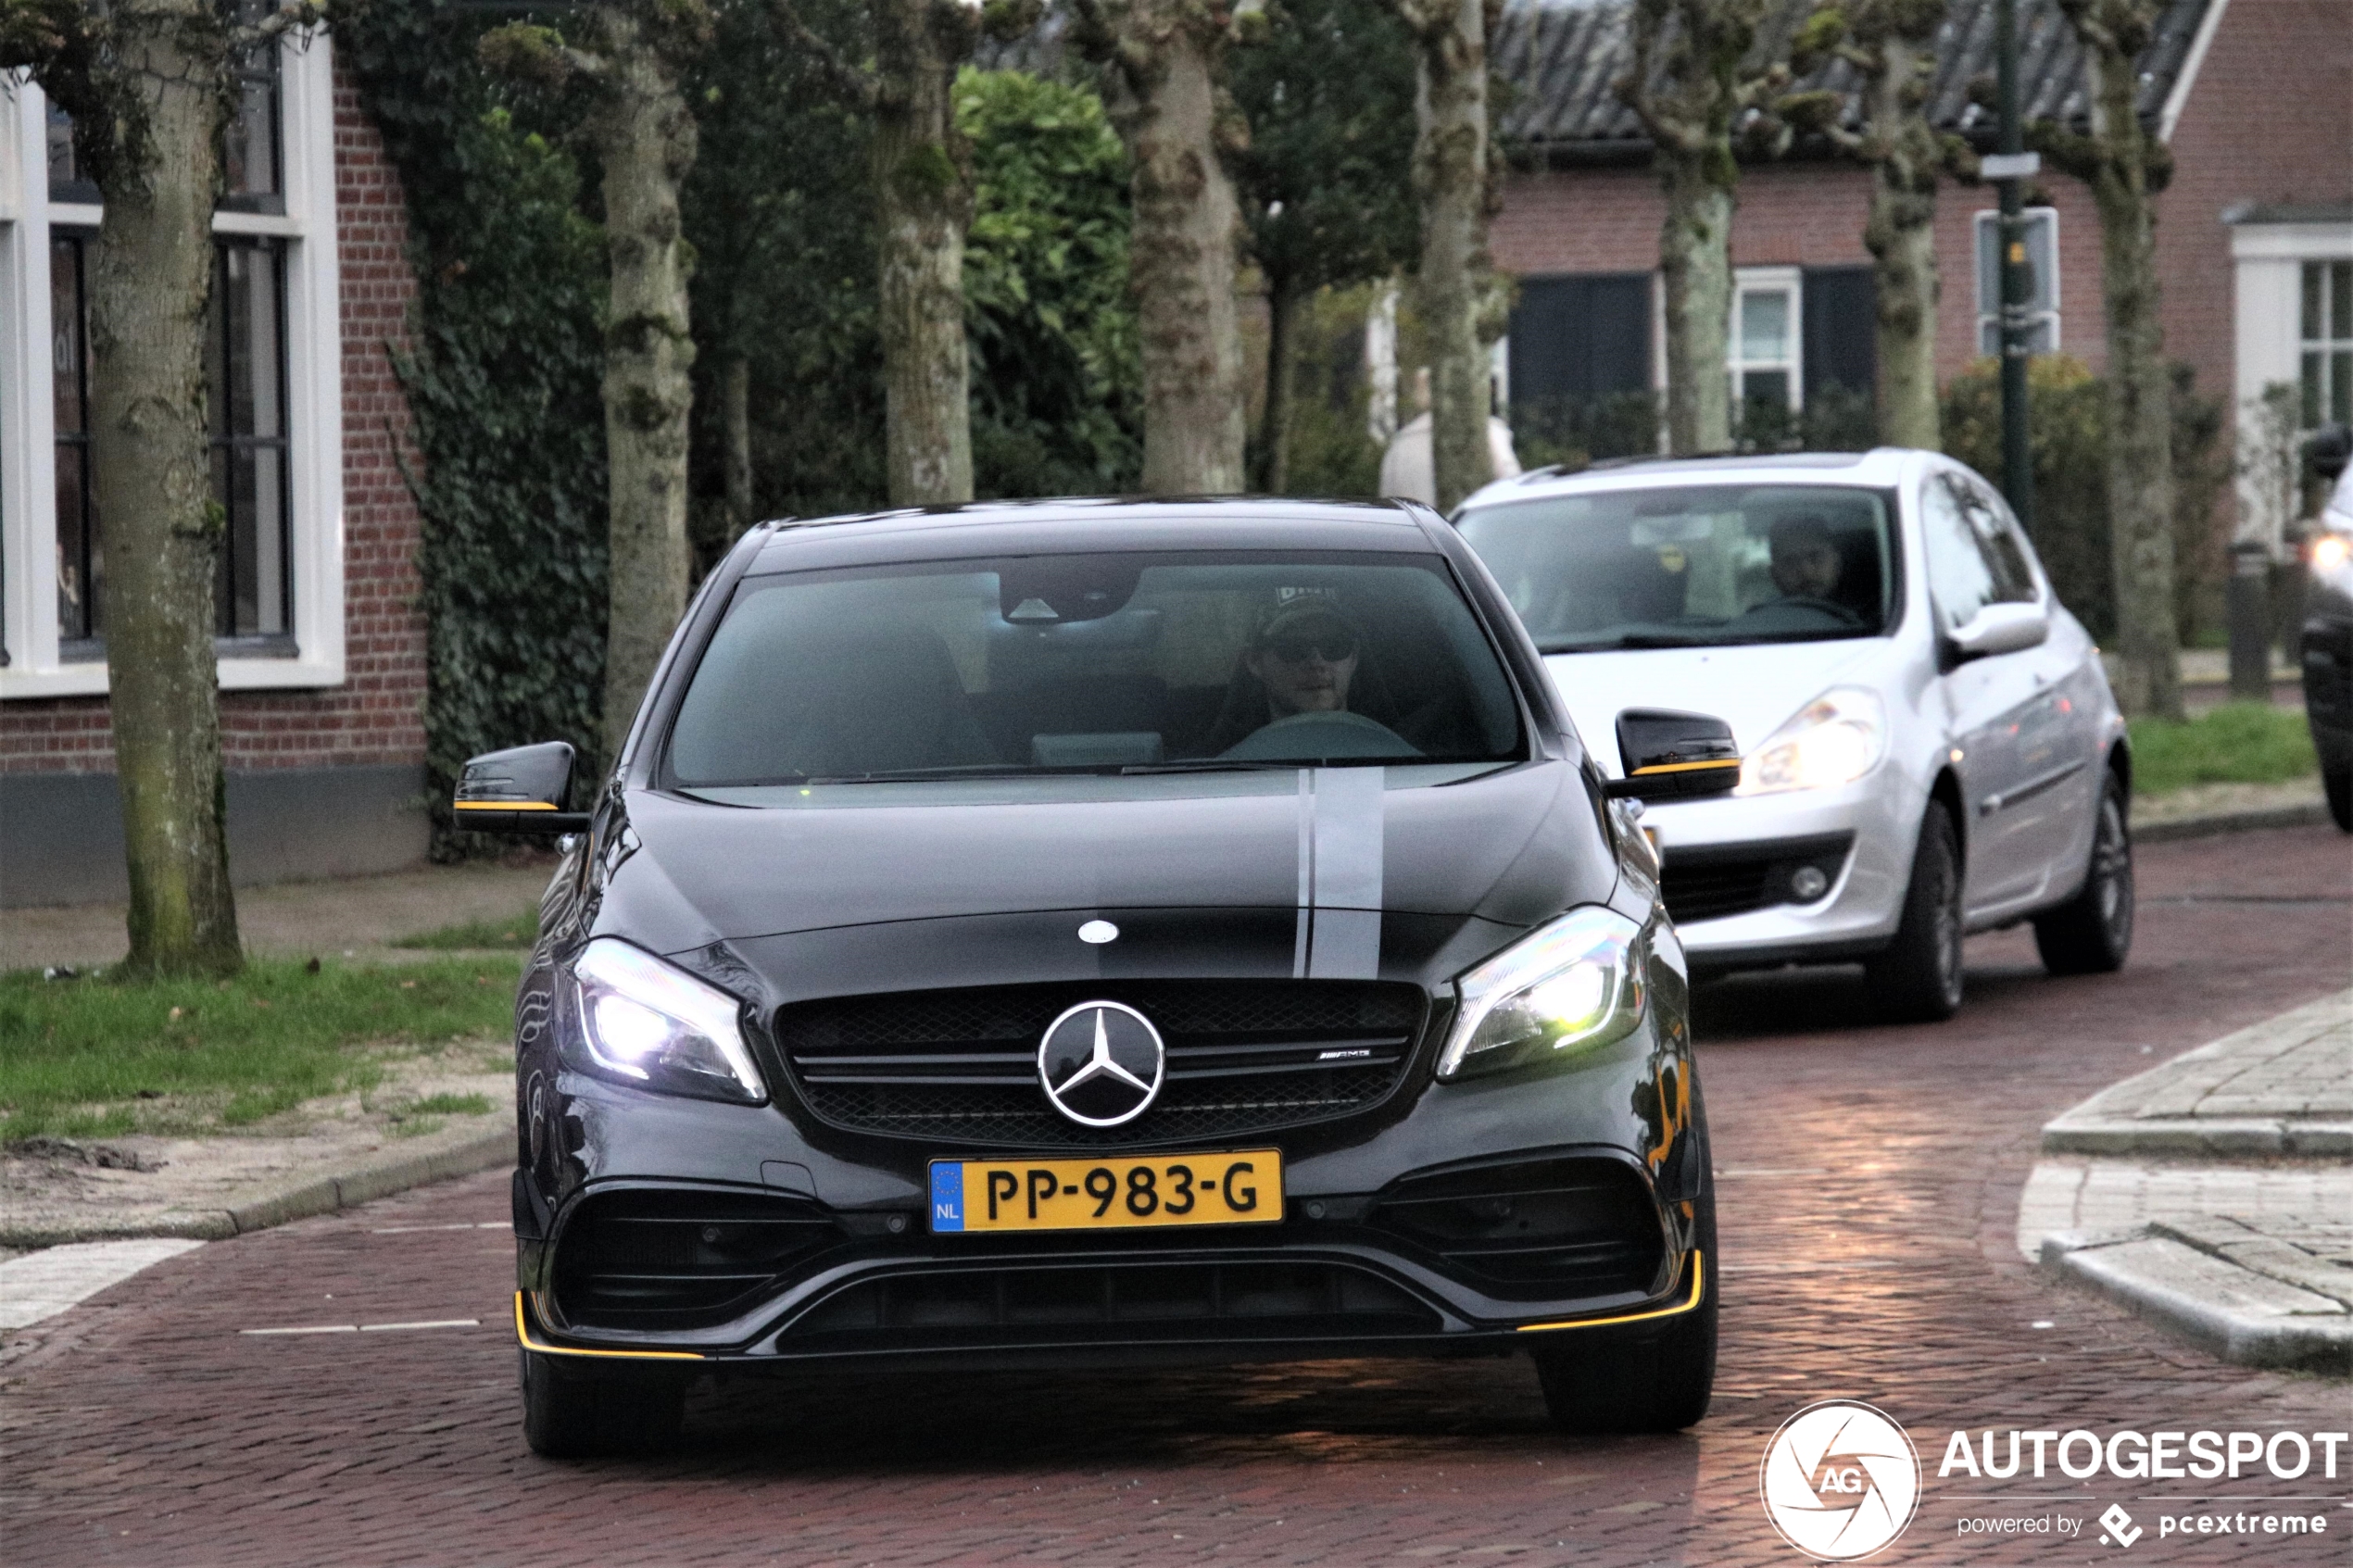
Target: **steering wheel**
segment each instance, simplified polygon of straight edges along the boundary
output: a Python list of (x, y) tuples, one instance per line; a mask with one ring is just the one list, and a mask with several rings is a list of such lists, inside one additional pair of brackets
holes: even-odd
[(1423, 753), (1388, 727), (1360, 714), (1339, 710), (1295, 713), (1262, 727), (1219, 755), (1222, 760), (1278, 760), (1300, 758), (1332, 758), (1357, 759), (1420, 757)]
[(1864, 617), (1846, 605), (1832, 600), (1808, 596), (1792, 596), (1768, 603), (1776, 608), (1786, 607), (1800, 608), (1827, 615), (1844, 625), (1861, 627), (1867, 623)]

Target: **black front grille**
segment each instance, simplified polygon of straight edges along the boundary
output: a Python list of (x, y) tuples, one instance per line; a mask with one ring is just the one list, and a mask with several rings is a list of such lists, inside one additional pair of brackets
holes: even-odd
[(812, 1206), (788, 1199), (673, 1189), (640, 1189), (589, 1197), (565, 1224), (555, 1252), (555, 1295), (565, 1320), (577, 1326), (641, 1329), (686, 1328), (724, 1322), (744, 1310), (799, 1263), (843, 1236), (838, 1228)]
[(1469, 1168), (1403, 1180), (1383, 1194), (1373, 1210), (1373, 1223), (1438, 1254), (1452, 1272), (1503, 1296), (1552, 1298), (1651, 1289), (1663, 1258), (1664, 1239), (1655, 1207), (1636, 1173), (1617, 1160), (1567, 1158)]
[(1136, 1264), (964, 1269), (895, 1275), (860, 1283), (831, 1296), (792, 1324), (782, 1340), (785, 1348), (812, 1349), (922, 1329), (928, 1346), (1044, 1341), (1279, 1337), (1432, 1332), (1441, 1321), (1428, 1306), (1377, 1273), (1349, 1265), (1317, 1262)]
[(1811, 866), (1823, 872), (1825, 889), (1835, 884), (1853, 841), (1851, 832), (1801, 838), (1718, 847), (1670, 847), (1665, 852), (1661, 891), (1669, 916), (1680, 924), (1728, 917), (1782, 903), (1814, 901), (1797, 898), (1791, 879), (1803, 868)]
[[(1366, 1109), (1389, 1097), (1405, 1072), (1427, 1010), (1423, 992), (1411, 985), (1327, 981), (1166, 981), (992, 987), (837, 998), (787, 1006), (776, 1014), (776, 1035), (806, 1100), (819, 1118), (844, 1129), (919, 1136), (944, 1143), (1043, 1148), (1107, 1146), (1230, 1137), (1320, 1122)], [(1166, 1079), (1152, 1108), (1132, 1123), (1104, 1130), (1078, 1125), (1054, 1111), (1038, 1081), (1036, 1051), (1047, 1027), (1067, 1008), (1097, 998), (1123, 1002), (1152, 1021), (1167, 1047)]]

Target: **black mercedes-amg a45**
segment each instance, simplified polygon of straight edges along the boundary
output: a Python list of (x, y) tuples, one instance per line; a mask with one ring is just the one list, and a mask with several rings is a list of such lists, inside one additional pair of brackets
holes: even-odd
[(1000, 504), (765, 526), (746, 536), (707, 579), (673, 639), (619, 759), (572, 811), (569, 747), (528, 746), (470, 762), (454, 803), (469, 826), (564, 836), (518, 1002), (517, 1323), (527, 1440), (550, 1455), (647, 1443), (674, 1429), (692, 1378), (847, 1363), (955, 1368), (1531, 1352), (1554, 1418), (1570, 1430), (1670, 1429), (1701, 1418), (1712, 1386), (1717, 1298), (1711, 1167), (1687, 1021), (1686, 969), (1627, 796), (1728, 789), (1738, 772), (1724, 728), (1690, 714), (1629, 713), (1617, 725), (1629, 780), (1604, 786), (1519, 624), (1475, 556), (1425, 508), (1240, 500)]

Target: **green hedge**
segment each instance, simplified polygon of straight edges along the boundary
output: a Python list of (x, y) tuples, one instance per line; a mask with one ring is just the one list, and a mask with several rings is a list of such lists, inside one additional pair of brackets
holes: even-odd
[(422, 512), (422, 598), (430, 641), (425, 724), (438, 854), (461, 853), (476, 836), (456, 833), (446, 810), (448, 787), (468, 756), (502, 746), (559, 737), (573, 742), (592, 772), (598, 754), (606, 599), (606, 480), (600, 381), (605, 262), (601, 229), (581, 211), (590, 176), (558, 135), (573, 109), (494, 82), (473, 63), (474, 39), (508, 15), (447, 0), (361, 0), (335, 13), (336, 55), (361, 84), (406, 192), (418, 293), (408, 351), (396, 357), (422, 461), (409, 476)]

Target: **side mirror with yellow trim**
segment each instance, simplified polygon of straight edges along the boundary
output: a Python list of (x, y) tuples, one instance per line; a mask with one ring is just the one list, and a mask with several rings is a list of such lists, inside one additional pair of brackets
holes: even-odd
[(589, 815), (564, 810), (575, 755), (573, 746), (560, 741), (506, 749), (469, 759), (454, 792), (453, 808), (459, 825), (475, 831), (551, 836), (586, 830)]
[(1724, 795), (1739, 784), (1742, 759), (1732, 731), (1727, 722), (1710, 716), (1669, 710), (1638, 709), (1623, 710), (1617, 718), (1616, 730), (1625, 777), (1607, 783), (1608, 797), (1661, 802)]

